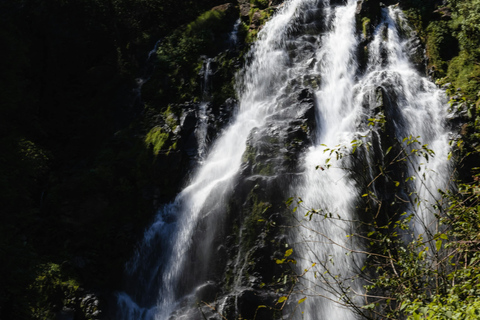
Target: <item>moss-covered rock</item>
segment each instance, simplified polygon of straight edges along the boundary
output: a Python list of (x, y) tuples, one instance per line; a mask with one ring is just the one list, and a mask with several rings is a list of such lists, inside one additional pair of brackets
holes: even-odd
[(154, 74), (142, 89), (143, 98), (152, 106), (163, 109), (170, 103), (181, 103), (194, 100), (199, 101), (202, 97), (202, 88), (198, 76), (203, 64), (201, 56), (213, 57), (229, 48), (229, 35), (233, 28), (238, 12), (233, 4), (227, 4), (215, 8), (202, 14), (189, 24), (176, 30), (173, 34), (164, 39), (157, 50), (157, 60), (156, 70)]

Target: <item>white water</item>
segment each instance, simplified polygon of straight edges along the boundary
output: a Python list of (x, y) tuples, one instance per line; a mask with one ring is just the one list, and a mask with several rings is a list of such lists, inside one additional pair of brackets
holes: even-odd
[[(417, 197), (425, 201), (417, 208), (411, 206), (410, 213), (416, 213), (413, 226), (416, 235), (435, 231), (436, 220), (431, 211), (439, 196), (437, 190), (447, 188), (450, 177), (450, 170), (447, 158), (448, 150), (448, 133), (445, 129), (446, 103), (443, 92), (427, 79), (419, 74), (409, 61), (408, 42), (412, 33), (406, 25), (400, 10), (396, 8), (383, 9), (383, 21), (376, 29), (372, 43), (368, 46), (369, 60), (365, 74), (359, 76), (355, 74), (356, 64), (353, 57), (355, 42), (352, 20), (355, 1), (350, 1), (346, 8), (336, 9), (333, 32), (323, 39), (323, 44), (317, 53), (323, 57), (317, 69), (324, 81), (317, 93), (320, 124), (317, 143), (306, 156), (304, 182), (292, 191), (300, 195), (307, 208), (319, 209), (322, 215), (314, 215), (312, 221), (305, 222), (305, 210), (299, 210), (297, 216), (301, 226), (291, 238), (297, 245), (297, 255), (300, 260), (299, 271), (310, 270), (304, 277), (297, 298), (307, 297), (303, 319), (355, 319), (356, 315), (351, 310), (340, 307), (346, 301), (339, 298), (345, 293), (353, 302), (361, 305), (361, 284), (356, 281), (339, 284), (334, 276), (340, 275), (340, 279), (349, 279), (362, 266), (363, 254), (354, 254), (352, 250), (362, 250), (353, 238), (346, 237), (353, 232), (355, 216), (355, 199), (360, 199), (360, 192), (350, 177), (351, 164), (346, 160), (338, 159), (325, 148), (346, 147), (339, 151), (347, 157), (352, 151), (351, 141), (365, 137), (363, 141), (370, 141), (364, 121), (370, 117), (364, 107), (365, 101), (371, 105), (375, 103), (376, 88), (387, 88), (388, 94), (394, 93), (396, 101), (385, 113), (394, 118), (387, 119), (394, 128), (395, 135), (399, 141), (412, 135), (435, 152), (435, 156), (428, 161), (412, 156), (405, 177), (415, 176), (414, 193), (410, 200)], [(405, 38), (400, 37), (399, 24), (404, 28)], [(332, 167), (328, 169), (314, 170), (319, 165), (326, 169), (329, 163)], [(323, 214), (332, 215), (333, 219), (322, 219)], [(404, 146), (407, 151), (412, 149), (405, 141)], [(421, 175), (427, 170), (426, 179)]]
[(198, 148), (197, 149), (198, 154), (198, 158), (202, 163), (206, 154), (208, 142), (207, 138), (208, 136), (208, 119), (207, 108), (209, 103), (210, 97), (210, 87), (209, 78), (211, 75), (211, 65), (212, 59), (208, 57), (204, 63), (203, 69), (204, 79), (202, 86), (203, 86), (203, 100), (200, 104), (198, 108), (197, 115), (197, 121), (195, 133), (197, 141)]
[[(345, 247), (355, 249), (358, 244), (346, 238), (352, 226), (348, 221), (355, 219), (355, 201), (360, 192), (348, 176), (348, 161), (330, 160), (331, 168), (326, 169), (329, 153), (324, 152), (326, 147), (345, 146), (344, 153), (351, 152), (350, 141), (368, 133), (364, 122), (368, 112), (364, 106), (366, 100), (372, 100), (378, 87), (392, 86), (398, 99), (396, 103), (398, 118), (394, 120), (395, 133), (399, 139), (409, 135), (420, 136), (420, 141), (435, 150), (436, 156), (427, 166), (434, 172), (425, 183), (418, 176), (415, 185), (420, 195), (433, 203), (437, 194), (429, 192), (446, 186), (448, 177), (446, 155), (448, 151), (447, 134), (444, 130), (445, 106), (442, 92), (417, 72), (409, 62), (404, 39), (399, 34), (396, 23), (402, 17), (398, 9), (385, 10), (385, 21), (377, 29), (369, 49), (370, 54), (366, 73), (360, 74), (355, 55), (358, 44), (358, 37), (355, 32), (355, 0), (349, 0), (347, 5), (330, 8), (327, 0), (290, 0), (263, 29), (252, 51), (252, 62), (245, 71), (239, 91), (240, 107), (234, 120), (213, 145), (194, 175), (190, 183), (177, 197), (174, 202), (159, 211), (155, 221), (145, 234), (142, 246), (128, 266), (128, 271), (139, 283), (140, 292), (133, 298), (123, 293), (119, 294), (118, 302), (122, 319), (166, 319), (186, 300), (194, 301), (195, 287), (204, 285), (203, 279), (213, 258), (210, 246), (225, 209), (225, 200), (231, 194), (250, 132), (256, 127), (262, 127), (270, 116), (277, 112), (284, 96), (291, 94), (288, 84), (295, 80), (317, 79), (315, 88), (317, 129), (314, 144), (305, 156), (303, 180), (291, 188), (292, 194), (300, 195), (308, 207), (323, 210), (341, 218), (306, 222), (291, 238), (299, 264), (299, 270), (306, 269), (317, 263), (305, 277), (298, 297), (308, 296), (302, 307), (304, 314), (296, 313), (297, 319), (354, 319), (355, 315), (349, 310), (339, 307), (339, 294), (326, 290), (322, 280), (332, 280), (328, 275), (322, 279), (326, 267), (334, 274), (350, 277), (362, 262), (362, 255), (346, 255)], [(293, 22), (306, 21), (307, 13), (322, 10), (325, 18), (323, 22), (324, 33), (292, 36), (298, 28)], [(434, 222), (426, 207), (420, 208), (416, 228), (418, 234), (429, 229), (423, 226)], [(208, 229), (201, 243), (192, 243), (194, 232), (202, 219), (208, 219)], [(189, 261), (189, 250), (194, 246), (203, 259)], [(354, 282), (351, 288), (361, 295), (361, 284)], [(301, 222), (306, 212), (299, 209), (297, 217)], [(410, 175), (415, 174), (414, 170), (420, 163), (414, 163), (410, 168)], [(153, 303), (143, 295), (153, 295), (157, 302)], [(319, 164), (326, 170), (314, 170)], [(336, 290), (335, 283), (330, 289)]]
[[(355, 319), (351, 311), (328, 299), (340, 302), (341, 291), (331, 293), (325, 283), (330, 281), (332, 290), (338, 289), (331, 276), (324, 271), (329, 270), (333, 276), (340, 275), (345, 278), (351, 276), (355, 270), (353, 258), (347, 257), (343, 246), (353, 247), (351, 243), (346, 243), (346, 235), (350, 233), (348, 223), (336, 218), (351, 220), (355, 219), (353, 201), (358, 195), (352, 181), (348, 179), (348, 172), (344, 171), (336, 161), (336, 156), (324, 151), (327, 147), (332, 148), (339, 145), (350, 146), (350, 141), (354, 140), (357, 133), (358, 119), (363, 111), (361, 105), (354, 104), (354, 97), (357, 67), (355, 56), (357, 41), (355, 33), (355, 17), (356, 1), (349, 1), (346, 7), (338, 7), (330, 13), (332, 17), (331, 32), (319, 39), (321, 43), (316, 53), (317, 63), (311, 72), (319, 72), (323, 85), (316, 91), (318, 128), (316, 143), (310, 149), (305, 158), (305, 171), (303, 183), (293, 188), (292, 193), (300, 196), (308, 208), (320, 210), (324, 213), (332, 214), (333, 219), (324, 220), (315, 218), (311, 221), (304, 221), (305, 210), (297, 210), (297, 218), (303, 226), (295, 230), (291, 238), (298, 262), (298, 269), (300, 273), (306, 269), (310, 270), (302, 279), (297, 299), (307, 297), (302, 310), (304, 314), (297, 312), (296, 319)], [(317, 165), (322, 165), (322, 169), (316, 170)], [(349, 149), (340, 152), (348, 153)], [(334, 164), (327, 169), (329, 163)]]
[[(155, 319), (167, 319), (182, 297), (177, 295), (177, 291), (186, 262), (186, 252), (190, 248), (193, 232), (204, 211), (201, 210), (208, 204), (221, 205), (239, 169), (249, 133), (255, 127), (262, 126), (267, 116), (274, 112), (276, 105), (274, 99), (276, 82), (284, 75), (286, 70), (287, 56), (282, 48), (282, 37), (290, 20), (301, 0), (294, 0), (281, 14), (277, 15), (276, 22), (266, 25), (261, 35), (262, 39), (255, 45), (256, 58), (246, 73), (239, 112), (232, 124), (214, 144), (204, 162), (199, 168), (191, 182), (177, 197), (174, 203), (159, 212), (153, 225), (146, 231), (142, 246), (128, 267), (129, 274), (139, 272), (142, 284), (148, 287), (158, 282), (153, 278), (161, 276), (158, 305), (151, 307), (141, 307), (131, 299), (127, 299), (124, 294), (119, 294), (119, 315), (125, 319), (152, 319), (148, 316), (155, 312)], [(152, 264), (144, 260), (151, 255), (152, 246), (159, 242), (167, 243), (164, 248), (157, 248), (166, 252), (147, 270), (140, 272), (143, 263)], [(202, 263), (209, 263), (207, 255), (204, 261), (198, 261), (198, 269), (203, 270)], [(165, 216), (174, 216), (175, 223), (165, 222)]]

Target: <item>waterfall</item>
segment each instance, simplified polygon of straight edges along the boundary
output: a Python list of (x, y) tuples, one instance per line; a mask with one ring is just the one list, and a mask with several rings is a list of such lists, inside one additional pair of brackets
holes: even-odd
[[(428, 208), (438, 197), (436, 190), (448, 185), (449, 167), (447, 160), (448, 138), (444, 123), (446, 113), (444, 93), (416, 70), (410, 60), (409, 44), (414, 36), (397, 7), (383, 8), (381, 19), (368, 46), (368, 60), (362, 69), (357, 56), (361, 39), (355, 23), (357, 1), (349, 0), (343, 5), (331, 5), (329, 0), (289, 0), (263, 28), (250, 53), (250, 63), (239, 77), (238, 90), (240, 101), (239, 109), (231, 123), (207, 150), (186, 188), (169, 204), (160, 209), (135, 255), (126, 267), (131, 286), (118, 295), (119, 319), (194, 319), (201, 318), (195, 305), (205, 292), (214, 291), (218, 313), (226, 312), (228, 296), (233, 296), (235, 313), (239, 311), (238, 300), (241, 292), (248, 284), (239, 274), (244, 273), (248, 263), (242, 241), (238, 239), (236, 257), (229, 257), (233, 264), (232, 288), (219, 290), (217, 277), (211, 273), (221, 264), (218, 244), (223, 241), (230, 199), (239, 195), (238, 185), (242, 170), (244, 174), (247, 145), (267, 142), (261, 139), (264, 132), (270, 132), (273, 137), (282, 138), (295, 122), (308, 134), (309, 148), (302, 149), (296, 169), (280, 167), (285, 162), (281, 155), (270, 156), (266, 161), (275, 168), (273, 173), (255, 172), (248, 179), (260, 178), (284, 184), (284, 193), (301, 197), (304, 205), (322, 214), (307, 215), (307, 210), (300, 209), (295, 212), (296, 228), (286, 238), (293, 248), (299, 272), (308, 269), (292, 299), (307, 298), (300, 311), (291, 309), (294, 319), (355, 319), (356, 315), (351, 310), (341, 307), (342, 295), (361, 305), (362, 282), (353, 281), (347, 293), (333, 281), (326, 287), (325, 282), (334, 280), (336, 275), (352, 279), (363, 263), (363, 254), (347, 254), (351, 250), (363, 250), (361, 243), (347, 237), (355, 227), (357, 198), (361, 197), (363, 187), (351, 176), (358, 164), (353, 157), (342, 157), (353, 152), (352, 141), (368, 142), (383, 154), (385, 146), (380, 130), (372, 131), (367, 125), (368, 119), (381, 114), (388, 124), (389, 134), (398, 140), (411, 136), (417, 137), (437, 154), (428, 164), (429, 174), (422, 178), (426, 165), (413, 159), (405, 173), (416, 177), (412, 186), (426, 203), (420, 207), (413, 226), (417, 234), (431, 231), (435, 221)], [(300, 105), (306, 101), (312, 104), (312, 131), (302, 120), (309, 111)], [(363, 162), (368, 164), (371, 158), (382, 154), (368, 155), (364, 151)], [(244, 229), (240, 228), (237, 238), (242, 239)], [(208, 77), (209, 59), (204, 66)]]
[[(446, 188), (450, 180), (450, 167), (447, 160), (449, 135), (445, 128), (446, 102), (443, 92), (416, 70), (410, 61), (409, 43), (414, 35), (408, 26), (399, 8), (392, 7), (382, 9), (382, 19), (374, 33), (373, 40), (368, 47), (369, 57), (365, 73), (356, 71), (354, 26), (352, 21), (355, 4), (351, 1), (346, 7), (336, 9), (334, 25), (330, 34), (324, 38), (317, 54), (321, 56), (320, 63), (315, 67), (324, 82), (317, 92), (317, 116), (320, 120), (316, 142), (305, 156), (305, 173), (303, 181), (291, 190), (302, 199), (304, 205), (318, 213), (311, 221), (305, 221), (306, 210), (297, 210), (297, 217), (300, 227), (291, 237), (298, 251), (297, 256), (301, 258), (298, 270), (309, 270), (302, 281), (304, 285), (297, 297), (326, 297), (326, 299), (307, 298), (304, 319), (321, 319), (329, 317), (336, 319), (355, 319), (356, 315), (349, 309), (342, 308), (343, 301), (339, 298), (344, 295), (353, 302), (361, 305), (361, 283), (340, 284), (335, 278), (338, 274), (342, 280), (353, 278), (362, 266), (364, 255), (352, 252), (364, 250), (358, 242), (349, 237), (354, 229), (353, 221), (360, 218), (355, 214), (356, 199), (361, 199), (361, 189), (349, 173), (356, 168), (350, 159), (338, 159), (333, 149), (348, 157), (352, 153), (356, 139), (365, 139), (372, 142), (364, 125), (378, 102), (378, 92), (382, 92), (385, 105), (381, 113), (392, 128), (391, 132), (398, 142), (408, 137), (416, 137), (436, 154), (426, 163), (411, 155), (405, 177), (414, 176), (412, 203), (419, 199), (423, 201), (417, 208), (411, 206), (407, 211), (416, 213), (412, 227), (417, 235), (437, 232), (436, 219), (431, 210), (440, 196), (437, 190)], [(381, 154), (376, 156), (382, 157), (386, 150), (380, 143), (377, 147)], [(407, 151), (411, 151), (407, 141), (403, 145)], [(363, 172), (353, 172), (359, 176)], [(369, 176), (372, 182), (375, 176)], [(324, 214), (331, 218), (324, 219)], [(368, 153), (374, 153), (374, 148)]]
[[(356, 83), (357, 63), (355, 59), (357, 40), (355, 33), (355, 19), (356, 1), (351, 1), (344, 7), (337, 7), (329, 13), (332, 17), (328, 28), (331, 32), (319, 37), (316, 51), (314, 55), (317, 62), (309, 72), (319, 74), (323, 82), (315, 93), (316, 98), (317, 130), (315, 142), (305, 156), (303, 181), (293, 187), (292, 193), (301, 197), (305, 204), (311, 208), (333, 216), (331, 219), (313, 219), (304, 223), (302, 228), (296, 229), (291, 237), (298, 261), (298, 270), (309, 270), (302, 282), (303, 287), (298, 298), (306, 297), (304, 319), (355, 319), (354, 315), (349, 309), (341, 308), (329, 299), (338, 300), (343, 293), (339, 291), (332, 294), (321, 285), (325, 281), (332, 282), (337, 274), (347, 278), (355, 271), (354, 266), (355, 261), (348, 257), (343, 247), (352, 245), (346, 243), (346, 235), (350, 233), (347, 221), (354, 220), (354, 199), (359, 196), (353, 182), (347, 178), (348, 174), (340, 165), (325, 169), (329, 162), (335, 162), (329, 152), (325, 152), (327, 147), (332, 148), (338, 145), (349, 145), (356, 135), (359, 115), (363, 112), (361, 106), (354, 103), (354, 91)], [(298, 221), (304, 221), (305, 210), (297, 210)], [(318, 165), (324, 166), (319, 170), (315, 170)], [(328, 299), (318, 299), (318, 296), (324, 296)], [(328, 270), (333, 276), (324, 273)], [(333, 290), (338, 290), (333, 283)]]
[(210, 87), (209, 78), (211, 75), (211, 66), (212, 58), (206, 58), (201, 72), (203, 75), (203, 81), (202, 85), (203, 89), (202, 96), (202, 101), (198, 107), (197, 118), (197, 124), (195, 134), (197, 141), (198, 146), (197, 151), (199, 160), (203, 161), (207, 150), (208, 126), (208, 118), (207, 109), (209, 105), (210, 95)]

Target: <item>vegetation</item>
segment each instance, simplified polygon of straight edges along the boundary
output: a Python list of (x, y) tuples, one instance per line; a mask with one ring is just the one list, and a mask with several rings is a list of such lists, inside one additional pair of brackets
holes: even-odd
[[(409, 138), (386, 149), (385, 158), (378, 175), (371, 181), (362, 198), (362, 223), (358, 227), (359, 221), (347, 221), (358, 226), (350, 236), (366, 246), (365, 252), (350, 251), (346, 254), (366, 255), (365, 263), (357, 270), (355, 279), (334, 272), (329, 262), (318, 261), (325, 272), (318, 280), (327, 292), (343, 293), (338, 301), (339, 305), (350, 308), (362, 318), (369, 319), (478, 319), (480, 315), (480, 268), (479, 264), (480, 192), (480, 147), (478, 143), (480, 124), (478, 118), (480, 95), (478, 53), (479, 44), (478, 27), (480, 2), (474, 0), (460, 1), (450, 0), (441, 8), (433, 1), (405, 1), (406, 13), (420, 35), (427, 49), (428, 67), (438, 84), (444, 85), (450, 98), (450, 104), (457, 117), (454, 123), (462, 136), (453, 142), (453, 157), (456, 163), (456, 189), (443, 191), (434, 204), (414, 192), (409, 185), (410, 176), (402, 182), (395, 176), (396, 168), (412, 163), (427, 162), (434, 155), (415, 138)], [(433, 217), (434, 224), (418, 228), (420, 207)], [(309, 210), (306, 214), (308, 219), (336, 219), (321, 210)], [(351, 281), (363, 283), (362, 303), (354, 297), (359, 294), (352, 289)], [(295, 297), (301, 296), (303, 288), (298, 287), (294, 291), (280, 298), (279, 303), (283, 303), (295, 293)], [(376, 190), (389, 190), (392, 194), (387, 198)], [(292, 275), (294, 283), (306, 274)], [(335, 148), (334, 153), (338, 156), (356, 156), (343, 154)], [(296, 310), (300, 301), (291, 301)], [(411, 206), (413, 210), (405, 211), (405, 205)], [(358, 140), (352, 150), (360, 148)], [(299, 198), (297, 206), (304, 206)], [(327, 238), (332, 245), (339, 245)], [(422, 178), (420, 170), (417, 175)]]
[(421, 17), (422, 25), (427, 26), (421, 34), (426, 44), (429, 63), (439, 84), (447, 84), (451, 107), (467, 112), (462, 133), (462, 139), (455, 142), (455, 152), (459, 178), (457, 191), (448, 191), (429, 209), (438, 221), (437, 233), (415, 235), (409, 222), (414, 216), (405, 216), (399, 211), (385, 222), (380, 223), (374, 219), (365, 236), (372, 251), (380, 255), (370, 255), (365, 266), (368, 271), (366, 291), (371, 295), (363, 309), (371, 311), (364, 314), (367, 318), (452, 319), (477, 319), (480, 314), (479, 286), (478, 281), (480, 275), (478, 237), (480, 212), (479, 197), (480, 180), (477, 165), (480, 159), (477, 139), (480, 124), (476, 119), (479, 110), (477, 101), (480, 90), (478, 60), (479, 37), (478, 10), (480, 2), (474, 0), (460, 1), (450, 0), (445, 7), (432, 7), (434, 2), (413, 3), (409, 13), (410, 17)]
[[(210, 99), (216, 108), (234, 93), (233, 79), (243, 52), (232, 52), (226, 40), (232, 24), (239, 17), (236, 6), (208, 10), (224, 2), (217, 0), (2, 0), (0, 4), (0, 39), (3, 46), (0, 62), (0, 147), (0, 201), (2, 208), (0, 229), (0, 318), (51, 319), (64, 309), (74, 308), (76, 319), (97, 319), (108, 294), (120, 286), (123, 264), (130, 256), (137, 238), (152, 215), (155, 200), (165, 201), (176, 194), (187, 160), (178, 153), (179, 138), (174, 133), (182, 111), (179, 105), (202, 100), (202, 85), (198, 76), (206, 58), (214, 58), (216, 73)], [(480, 0), (448, 0), (445, 6), (438, 6), (438, 1), (410, 0), (402, 2), (427, 47), (429, 66), (440, 85), (445, 85), (451, 97), (452, 110), (464, 115), (463, 138), (454, 153), (460, 168), (459, 193), (444, 193), (445, 211), (438, 214), (442, 232), (405, 244), (396, 229), (409, 233), (407, 221), (400, 211), (389, 221), (368, 226), (373, 250), (393, 254), (382, 260), (377, 256), (368, 261), (371, 267), (376, 264), (369, 290), (395, 293), (388, 300), (373, 302), (372, 312), (380, 312), (389, 317), (406, 316), (439, 319), (443, 317), (474, 318), (479, 310), (478, 224), (478, 194), (480, 177), (476, 167), (479, 160), (480, 112), (480, 50)], [(250, 0), (250, 13), (240, 25), (239, 42), (253, 42), (260, 27), (274, 13), (267, 0)], [(136, 78), (142, 75), (147, 55), (158, 39), (162, 39), (156, 53), (155, 72), (141, 90), (146, 107), (135, 101)], [(256, 228), (269, 206), (265, 201), (253, 206), (252, 228)], [(370, 20), (364, 18), (362, 25), (365, 36), (370, 28)], [(88, 296), (93, 293), (101, 300), (98, 307)], [(286, 250), (283, 263), (289, 263), (292, 252)], [(377, 246), (386, 236), (389, 240), (387, 247)], [(396, 274), (409, 274), (410, 283)], [(272, 169), (266, 166), (261, 173), (270, 174)], [(391, 250), (395, 245), (406, 250)]]
[[(154, 196), (160, 199), (172, 197), (181, 179), (183, 162), (175, 155), (168, 161), (157, 159), (145, 140), (146, 133), (151, 130), (152, 112), (143, 112), (141, 104), (135, 102), (135, 78), (142, 75), (147, 55), (157, 40), (167, 36), (180, 26), (192, 21), (204, 11), (223, 2), (215, 0), (176, 1), (168, 0), (48, 0), (4, 1), (0, 2), (0, 39), (4, 46), (0, 61), (1, 74), (0, 79), (0, 144), (2, 151), (0, 158), (0, 201), (2, 208), (0, 225), (0, 319), (53, 319), (65, 308), (74, 310), (76, 319), (97, 318), (110, 293), (121, 284), (124, 263), (131, 254), (134, 245), (153, 212)], [(190, 32), (198, 32), (204, 25), (190, 25)], [(92, 292), (96, 297), (84, 301)], [(100, 306), (89, 306), (100, 300)], [(165, 169), (173, 171), (165, 175)]]
[(202, 98), (201, 86), (198, 75), (203, 63), (202, 56), (213, 57), (228, 47), (228, 33), (232, 24), (228, 23), (235, 15), (227, 10), (211, 10), (202, 14), (194, 21), (182, 28), (177, 29), (174, 33), (164, 39), (157, 50), (157, 69), (154, 75), (145, 86), (142, 93), (144, 97), (151, 105), (164, 106), (169, 103), (179, 103)]

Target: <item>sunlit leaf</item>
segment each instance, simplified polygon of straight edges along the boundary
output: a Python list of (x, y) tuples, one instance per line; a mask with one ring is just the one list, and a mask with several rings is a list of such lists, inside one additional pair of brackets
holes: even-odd
[(287, 300), (289, 298), (287, 296), (283, 296), (279, 298), (277, 302), (277, 303), (281, 303)]
[(305, 297), (301, 299), (298, 301), (298, 304), (300, 304), (304, 302), (307, 298), (308, 297)]

